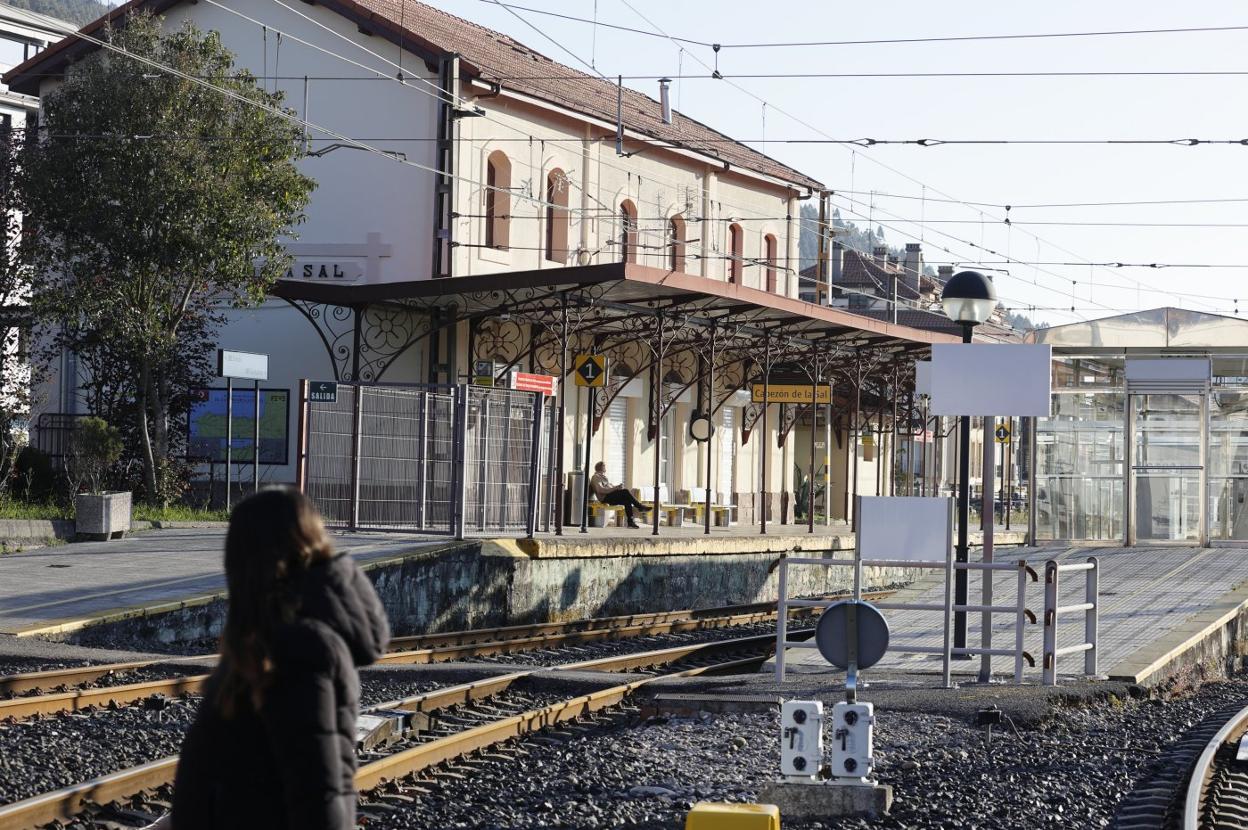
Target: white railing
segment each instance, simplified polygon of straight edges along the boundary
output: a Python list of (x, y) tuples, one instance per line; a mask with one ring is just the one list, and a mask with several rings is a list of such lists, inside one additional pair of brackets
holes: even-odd
[[(1091, 557), (1081, 563), (1060, 563), (1055, 560), (1048, 560), (1045, 564), (1045, 602), (1043, 616), (1043, 656), (1042, 661), (1043, 683), (1047, 685), (1057, 685), (1058, 657), (1082, 652), (1084, 656), (1084, 674), (1094, 678), (1098, 673), (1099, 581), (1099, 561), (1097, 557)], [(1061, 614), (1084, 612), (1084, 635), (1082, 643), (1057, 648), (1057, 630)], [(1059, 581), (1062, 572), (1085, 572), (1085, 602), (1068, 605), (1060, 605)]]
[[(788, 611), (792, 608), (826, 608), (842, 599), (789, 599), (788, 594), (788, 567), (792, 565), (832, 567), (854, 567), (854, 598), (861, 599), (862, 571), (864, 567), (890, 567), (945, 571), (945, 597), (943, 603), (927, 603), (888, 601), (871, 603), (881, 610), (936, 612), (943, 614), (943, 640), (941, 646), (909, 645), (889, 650), (901, 654), (934, 654), (942, 657), (942, 679), (946, 688), (951, 686), (951, 661), (954, 656), (980, 656), (987, 661), (996, 656), (1012, 657), (1014, 661), (1014, 683), (1023, 683), (1024, 661), (1034, 667), (1035, 661), (1025, 649), (1025, 625), (1036, 620), (1034, 614), (1026, 608), (1026, 588), (1029, 577), (1036, 582), (1037, 574), (1021, 559), (1015, 562), (969, 563), (943, 562), (874, 559), (861, 560), (856, 553), (853, 559), (782, 557), (779, 563), (775, 670), (777, 681), (783, 683), (785, 679), (785, 648), (818, 648), (813, 640), (792, 641), (788, 639)], [(1017, 588), (1014, 605), (956, 604), (953, 599), (953, 573), (958, 570), (985, 572), (985, 579), (991, 579), (991, 571), (1014, 570), (1017, 574)], [(980, 647), (954, 647), (951, 642), (953, 614), (959, 612), (983, 613), (986, 621)], [(1014, 643), (1012, 648), (992, 648), (991, 643), (991, 614), (1011, 614), (1014, 619)]]

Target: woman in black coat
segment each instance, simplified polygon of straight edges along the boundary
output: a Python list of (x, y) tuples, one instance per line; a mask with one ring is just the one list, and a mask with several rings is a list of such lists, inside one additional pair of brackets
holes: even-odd
[(358, 666), (374, 662), (383, 652), (389, 637), (387, 619), (372, 585), (349, 557), (335, 555), (316, 508), (299, 492), (284, 488), (263, 491), (238, 504), (230, 518), (225, 557), (229, 602), (220, 663), (205, 685), (202, 707), (183, 745), (176, 777), (172, 822), (174, 830), (247, 830), (251, 828), (302, 830), (348, 830), (355, 827), (355, 734), (359, 697)]

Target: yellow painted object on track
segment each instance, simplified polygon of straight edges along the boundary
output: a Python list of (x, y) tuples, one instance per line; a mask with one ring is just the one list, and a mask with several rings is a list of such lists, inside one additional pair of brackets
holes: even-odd
[(780, 814), (778, 806), (765, 804), (719, 803), (701, 802), (695, 804), (687, 815), (685, 830), (780, 830)]

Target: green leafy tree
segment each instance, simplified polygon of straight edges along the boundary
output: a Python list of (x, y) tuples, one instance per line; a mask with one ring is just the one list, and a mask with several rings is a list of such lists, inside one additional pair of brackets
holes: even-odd
[[(216, 33), (202, 33), (189, 23), (174, 31), (163, 31), (159, 18), (136, 13), (101, 35), (112, 45), (73, 65), (63, 84), (44, 98), (39, 130), (25, 135), (15, 181), (27, 222), (22, 254), (31, 271), (33, 310), (49, 327), (56, 345), (108, 358), (108, 381), (134, 397), (131, 413), (148, 500), (155, 500), (163, 488), (157, 479), (170, 454), (172, 409), (185, 390), (185, 365), (200, 360), (226, 309), (258, 304), (290, 263), (281, 239), (293, 235), (315, 183), (296, 168), (302, 151), (300, 127), (280, 115), (282, 94), (264, 91), (248, 72), (237, 69)], [(134, 54), (206, 81), (212, 88), (136, 60)]]
[[(26, 429), (31, 403), (32, 377), (26, 352), (29, 332), (29, 277), (18, 256), (21, 226), (17, 197), (12, 188), (0, 188), (0, 494), (5, 493), (12, 481), (17, 458), (25, 443)], [(15, 167), (15, 145), (12, 131), (2, 131), (0, 135), (0, 182), (11, 181)]]

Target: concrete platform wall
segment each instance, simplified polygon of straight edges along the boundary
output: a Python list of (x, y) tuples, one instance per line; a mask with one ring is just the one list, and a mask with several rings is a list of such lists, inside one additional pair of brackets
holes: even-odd
[[(754, 550), (741, 549), (746, 540), (738, 540), (737, 550), (732, 553), (622, 556), (529, 556), (512, 543), (470, 542), (373, 564), (367, 569), (386, 608), (396, 635), (470, 628), (776, 600), (778, 551), (767, 549), (775, 540), (759, 539)], [(158, 650), (218, 637), (225, 619), (226, 601), (220, 597), (92, 626), (63, 635), (63, 639), (80, 644), (106, 644)], [(850, 568), (801, 567), (790, 570), (790, 596), (848, 589), (852, 585)], [(916, 577), (917, 571), (898, 569), (868, 569), (867, 586), (906, 582)]]

